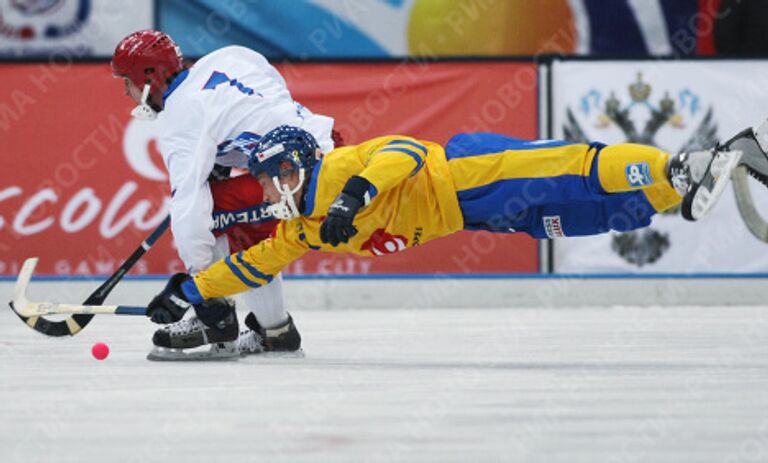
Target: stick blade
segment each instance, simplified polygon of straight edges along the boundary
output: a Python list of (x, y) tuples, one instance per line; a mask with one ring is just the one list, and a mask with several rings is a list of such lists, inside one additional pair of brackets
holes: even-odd
[(39, 259), (36, 256), (25, 260), (14, 287), (14, 295), (12, 303), (14, 311), (20, 314), (24, 313), (28, 301), (26, 295), (26, 291)]
[(48, 336), (59, 337), (69, 335), (74, 335), (81, 328), (76, 324), (69, 325), (66, 321), (52, 322), (40, 316), (30, 316), (24, 315), (18, 310), (24, 310), (29, 301), (26, 298), (26, 289), (30, 282), (39, 258), (30, 258), (25, 261), (23, 265), (14, 288), (14, 300), (9, 302), (10, 308), (26, 325), (39, 332)]

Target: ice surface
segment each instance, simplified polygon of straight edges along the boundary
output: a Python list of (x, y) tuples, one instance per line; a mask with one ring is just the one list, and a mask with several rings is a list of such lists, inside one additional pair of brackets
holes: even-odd
[[(145, 361), (154, 325), (140, 317), (100, 316), (75, 338), (47, 339), (21, 324), (8, 310), (0, 310), (0, 462), (300, 462), (304, 461), (405, 462), (417, 461), (498, 462), (768, 462), (768, 307), (650, 308), (301, 311), (293, 314), (304, 337), (305, 358), (271, 359), (251, 357), (234, 362), (169, 364)], [(110, 358), (100, 363), (90, 356), (90, 346), (99, 340), (110, 344)]]

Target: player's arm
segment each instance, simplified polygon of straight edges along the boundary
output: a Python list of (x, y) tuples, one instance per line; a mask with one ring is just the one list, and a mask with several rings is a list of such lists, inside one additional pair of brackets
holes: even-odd
[(188, 309), (208, 299), (232, 295), (268, 284), (286, 266), (303, 255), (308, 249), (307, 243), (300, 238), (303, 234), (300, 228), (300, 223), (295, 220), (281, 222), (276, 229), (273, 237), (263, 241), (248, 249), (219, 260), (193, 277), (184, 273), (175, 274), (167, 284), (164, 290), (151, 301), (147, 309), (147, 316), (157, 323), (168, 323), (180, 320)]
[(357, 176), (369, 182), (369, 192), (371, 199), (378, 194), (389, 190), (409, 177), (414, 175), (423, 168), (427, 155), (427, 147), (413, 138), (399, 136), (385, 139), (381, 144), (376, 145), (366, 153), (360, 153), (364, 156), (362, 160), (365, 167)]
[(346, 242), (358, 232), (353, 224), (354, 218), (359, 209), (368, 204), (377, 194), (387, 191), (417, 173), (424, 165), (428, 151), (426, 146), (411, 137), (388, 137), (378, 144), (374, 144), (367, 152), (362, 153), (364, 169), (357, 175), (350, 178), (345, 185), (341, 193), (330, 206), (326, 218), (321, 226), (320, 235), (322, 241), (333, 246)]
[(216, 262), (204, 271), (194, 276), (194, 284), (202, 299), (206, 299), (231, 295), (268, 284), (286, 266), (308, 251), (308, 244), (300, 238), (301, 232), (298, 228), (298, 222), (294, 220), (280, 222), (273, 236), (253, 246), (246, 250), (229, 256)]
[(208, 182), (208, 177), (214, 166), (216, 145), (205, 129), (205, 117), (193, 106), (183, 112), (179, 111), (174, 114), (174, 127), (161, 138), (160, 148), (164, 153), (170, 180), (172, 230), (179, 255), (189, 272), (194, 273), (205, 268), (213, 262), (215, 238), (211, 231), (213, 224), (212, 219), (213, 201)]

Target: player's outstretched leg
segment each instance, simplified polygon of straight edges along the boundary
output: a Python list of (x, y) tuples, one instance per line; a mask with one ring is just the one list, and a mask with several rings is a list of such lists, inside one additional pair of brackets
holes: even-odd
[(239, 353), (236, 344), (238, 336), (238, 322), (234, 305), (231, 301), (221, 298), (215, 298), (195, 307), (195, 315), (160, 328), (154, 333), (153, 340), (155, 347), (146, 358), (150, 360), (211, 360), (238, 357)]
[(301, 348), (301, 337), (290, 315), (286, 321), (278, 326), (268, 329), (262, 327), (252, 312), (245, 317), (244, 323), (248, 328), (241, 331), (237, 341), (237, 348), (241, 355), (260, 354), (265, 354), (287, 356), (303, 356), (303, 352)]
[(731, 150), (725, 147), (718, 147), (708, 151), (699, 151), (679, 154), (671, 157), (667, 166), (668, 175), (671, 183), (683, 198), (681, 212), (684, 218), (691, 221), (699, 220), (713, 207), (724, 191), (730, 179), (731, 173), (738, 164), (743, 152), (739, 150)]

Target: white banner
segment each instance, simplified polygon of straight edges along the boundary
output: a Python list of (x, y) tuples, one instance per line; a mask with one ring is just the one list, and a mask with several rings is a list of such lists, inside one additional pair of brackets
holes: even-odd
[(98, 0), (0, 0), (0, 56), (9, 57), (42, 57), (57, 60), (62, 60), (79, 57), (111, 57), (115, 47), (122, 38), (134, 31), (154, 27), (154, 0), (133, 0), (129, 2)]
[[(609, 143), (632, 142), (652, 144), (670, 152), (711, 147), (715, 142), (726, 140), (746, 127), (758, 124), (768, 117), (768, 61), (608, 61), (590, 62), (586, 61), (556, 62), (553, 66), (553, 137)], [(656, 215), (650, 227), (630, 233), (612, 233), (591, 237), (558, 239), (555, 243), (555, 272), (564, 273), (768, 273), (768, 244), (757, 239), (748, 231), (738, 211), (730, 186), (713, 211), (700, 222), (687, 222), (676, 212)], [(750, 178), (751, 190), (759, 211), (768, 217), (768, 190)]]

